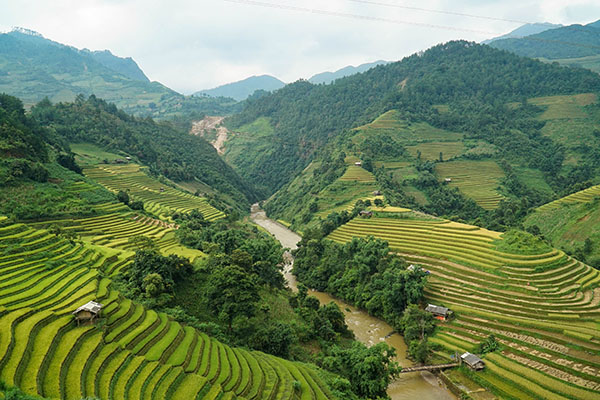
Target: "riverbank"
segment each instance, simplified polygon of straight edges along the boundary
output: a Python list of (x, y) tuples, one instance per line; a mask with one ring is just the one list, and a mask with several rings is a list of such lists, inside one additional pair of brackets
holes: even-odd
[[(389, 334), (394, 331), (391, 326), (379, 319), (371, 316), (367, 313), (330, 296), (326, 293), (310, 290), (309, 294), (318, 298), (323, 305), (333, 301), (338, 305), (345, 315), (347, 325), (354, 333), (356, 339), (369, 346), (384, 341), (396, 350), (396, 361), (403, 367), (412, 366), (412, 362), (406, 358), (406, 346), (402, 337), (396, 333)], [(455, 400), (456, 398), (445, 386), (439, 378), (433, 374), (427, 371), (402, 374), (388, 388), (388, 394), (392, 400)], [(281, 224), (268, 218), (263, 210), (256, 204), (252, 206), (251, 218), (254, 222), (268, 231), (281, 242), (285, 248), (296, 249), (296, 244), (301, 240), (300, 236)], [(295, 291), (297, 290), (295, 277), (291, 272), (293, 264), (293, 259), (290, 254), (285, 254), (289, 261), (284, 270), (284, 274), (288, 287)]]

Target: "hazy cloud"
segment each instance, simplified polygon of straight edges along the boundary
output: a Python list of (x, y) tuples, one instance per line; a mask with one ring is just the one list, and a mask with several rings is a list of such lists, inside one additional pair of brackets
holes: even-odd
[[(166, 0), (55, 0), (51, 2), (39, 0), (0, 0), (0, 29), (20, 26), (37, 31), (50, 39), (80, 48), (109, 49), (116, 55), (133, 57), (148, 76), (176, 90), (186, 93), (241, 79), (254, 74), (270, 74), (288, 82), (320, 72), (382, 59), (396, 60), (441, 42), (456, 39), (479, 41), (514, 30), (520, 23), (392, 7), (383, 4), (420, 8), (527, 22), (587, 23), (600, 18), (600, 7), (595, 0), (537, 0), (508, 0), (502, 1), (460, 0), (409, 1), (387, 0), (360, 1), (344, 0), (270, 0), (233, 2), (224, 0)], [(313, 9), (318, 12), (294, 11), (286, 7)], [(284, 8), (259, 6), (259, 2), (278, 5)], [(421, 26), (412, 24), (435, 25), (447, 28)], [(362, 19), (357, 17), (384, 19), (389, 21)], [(349, 14), (353, 16), (337, 16), (331, 14)]]

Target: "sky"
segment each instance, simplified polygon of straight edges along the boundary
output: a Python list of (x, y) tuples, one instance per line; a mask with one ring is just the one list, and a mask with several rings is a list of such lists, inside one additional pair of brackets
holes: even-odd
[(566, 25), (576, 23), (585, 24), (600, 19), (600, 1), (596, 0), (432, 0), (165, 0), (0, 0), (0, 30), (7, 30), (14, 26), (31, 29), (54, 41), (89, 50), (109, 50), (120, 57), (132, 57), (150, 79), (185, 94), (239, 80), (253, 75), (270, 74), (286, 82), (310, 78), (313, 74), (378, 60), (395, 61), (439, 43), (457, 39), (480, 41), (506, 33), (525, 23), (548, 22)]

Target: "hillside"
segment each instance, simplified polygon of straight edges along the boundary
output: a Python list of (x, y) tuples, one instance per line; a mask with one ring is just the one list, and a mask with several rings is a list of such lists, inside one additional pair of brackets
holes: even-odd
[(547, 30), (537, 34), (527, 36), (523, 38), (513, 38), (494, 41), (490, 45), (497, 48), (507, 50), (522, 56), (537, 58), (557, 59), (570, 58), (574, 58), (597, 55), (600, 51), (597, 45), (600, 40), (600, 30), (590, 25), (583, 26), (578, 24)]
[[(437, 128), (444, 128), (456, 131), (469, 130), (469, 137), (499, 143), (500, 137), (491, 132), (503, 126), (490, 121), (484, 134), (476, 117), (483, 109), (493, 119), (511, 120), (510, 110), (500, 110), (500, 105), (530, 97), (593, 92), (600, 88), (600, 77), (588, 71), (567, 69), (523, 58), (485, 46), (464, 42), (452, 42), (432, 48), (421, 54), (408, 57), (399, 62), (374, 68), (364, 73), (341, 79), (331, 85), (317, 86), (301, 81), (289, 85), (273, 94), (248, 102), (242, 112), (224, 121), (231, 132), (243, 132), (261, 121), (261, 135), (244, 134), (235, 136), (226, 145), (233, 153), (237, 140), (247, 143), (243, 161), (230, 160), (236, 170), (266, 195), (271, 194), (288, 182), (314, 159), (318, 151), (350, 129), (369, 123), (388, 110), (399, 109), (401, 117), (411, 122), (425, 121)], [(461, 122), (456, 115), (474, 115), (474, 120), (465, 119)], [(440, 105), (449, 105), (451, 113), (444, 113), (447, 107), (435, 108)], [(518, 140), (529, 141), (539, 139), (523, 137)], [(532, 125), (520, 129), (537, 129)]]
[(179, 130), (170, 124), (158, 123), (146, 118), (143, 119), (129, 116), (115, 106), (93, 96), (85, 100), (80, 96), (74, 103), (61, 103), (54, 105), (47, 101), (39, 104), (32, 109), (32, 114), (42, 126), (48, 127), (70, 143), (92, 143), (114, 152), (124, 153), (137, 159), (150, 167), (150, 172), (156, 176), (162, 175), (177, 182), (197, 183), (198, 190), (208, 186), (211, 192), (216, 191), (225, 203), (241, 212), (245, 212), (256, 198), (254, 191), (228, 165), (223, 162), (213, 147), (203, 139)]
[(231, 99), (206, 99), (186, 97), (157, 82), (150, 82), (132, 59), (118, 58), (107, 52), (91, 52), (87, 50), (81, 50), (46, 39), (38, 33), (23, 29), (19, 29), (8, 33), (0, 34), (0, 91), (20, 98), (28, 106), (36, 103), (47, 97), (53, 102), (73, 101), (79, 93), (88, 96), (93, 94), (117, 105), (129, 113), (165, 118), (192, 113), (226, 114), (232, 112), (236, 102)]
[(593, 186), (539, 207), (525, 219), (524, 224), (527, 229), (533, 232), (538, 232), (555, 246), (575, 255), (578, 259), (583, 260), (596, 268), (600, 268), (600, 232), (597, 228), (600, 217), (600, 208), (598, 200), (600, 196), (600, 186)]
[(356, 66), (347, 66), (333, 72), (328, 71), (320, 73), (314, 75), (308, 79), (309, 82), (315, 84), (329, 84), (338, 79), (355, 74), (364, 72), (379, 65), (384, 65), (390, 63), (387, 61), (379, 60), (371, 63), (367, 63)]
[(519, 55), (538, 59), (556, 61), (563, 65), (576, 66), (587, 68), (600, 73), (600, 65), (598, 61), (600, 54), (600, 28), (594, 23), (582, 26), (577, 24), (548, 30), (520, 38), (510, 38), (492, 41), (488, 45), (501, 49), (507, 50)]
[(89, 51), (84, 49), (80, 52), (89, 52), (92, 58), (99, 62), (106, 67), (131, 79), (138, 80), (144, 82), (151, 82), (148, 78), (131, 57), (123, 58), (113, 55), (109, 50), (97, 51)]
[[(500, 348), (484, 355), (485, 370), (474, 373), (459, 369), (449, 374), (458, 382), (464, 382), (463, 374), (489, 388), (501, 398), (536, 399), (596, 399), (600, 384), (597, 373), (600, 367), (600, 338), (596, 329), (600, 316), (598, 283), (600, 279), (598, 271), (568, 256), (530, 235), (513, 231), (505, 234), (440, 219), (434, 219), (404, 210), (404, 217), (398, 217), (398, 213), (376, 212), (372, 218), (356, 218), (332, 232), (327, 238), (340, 243), (347, 243), (355, 237), (374, 236), (388, 241), (391, 251), (399, 253), (409, 262), (427, 269), (430, 273), (425, 291), (427, 302), (448, 307), (456, 314), (448, 323), (438, 323), (430, 342), (439, 346), (435, 354), (448, 362), (455, 352), (478, 352), (478, 345), (492, 334)], [(314, 268), (298, 271), (300, 279), (334, 288), (351, 277), (334, 274), (329, 281), (322, 281), (323, 271)]]

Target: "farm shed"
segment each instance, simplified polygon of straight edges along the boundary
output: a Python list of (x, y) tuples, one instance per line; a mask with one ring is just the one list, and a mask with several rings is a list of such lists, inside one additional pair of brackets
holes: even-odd
[(103, 305), (94, 301), (89, 301), (89, 302), (80, 307), (76, 310), (73, 313), (78, 324), (83, 321), (84, 322), (88, 322), (92, 323), (95, 319), (99, 317)]
[(448, 318), (452, 313), (452, 311), (445, 307), (431, 304), (427, 304), (429, 305), (425, 308), (425, 311), (427, 311), (433, 314), (435, 318), (442, 321), (446, 321)]
[(445, 181), (447, 183), (448, 183), (452, 182), (452, 178), (445, 178), (444, 182)]
[(381, 195), (381, 191), (377, 190), (375, 192), (374, 190), (372, 194), (376, 196), (377, 196)]
[(465, 353), (461, 355), (461, 361), (470, 367), (471, 369), (476, 370), (481, 370), (485, 368), (485, 365), (484, 361), (472, 353), (466, 352)]
[(361, 216), (370, 217), (373, 215), (373, 212), (371, 211), (362, 210), (364, 211), (360, 211), (359, 215)]
[(353, 164), (356, 166), (362, 166), (362, 165), (361, 161), (358, 161)]

